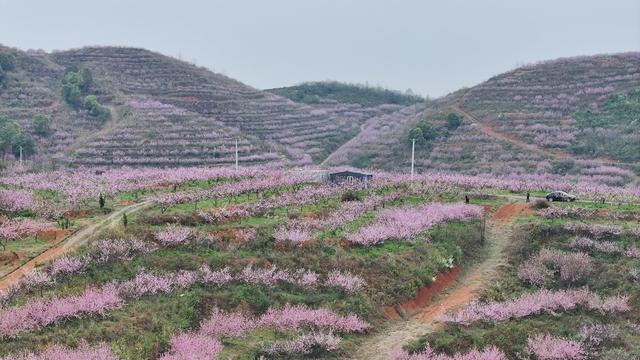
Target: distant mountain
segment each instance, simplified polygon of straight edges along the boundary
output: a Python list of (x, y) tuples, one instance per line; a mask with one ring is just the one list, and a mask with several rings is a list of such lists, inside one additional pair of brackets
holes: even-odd
[(432, 100), (390, 90), (331, 82), (304, 83), (298, 86), (261, 91), (224, 76), (179, 60), (143, 49), (119, 47), (90, 47), (58, 52), (26, 51), (0, 46), (0, 116), (18, 123), (25, 134), (35, 139), (36, 158), (46, 162), (58, 160), (77, 165), (142, 166), (212, 165), (233, 163), (237, 139), (241, 164), (303, 165), (307, 164), (344, 165), (390, 169), (408, 169), (410, 160), (411, 138), (416, 139), (416, 166), (418, 171), (430, 170), (501, 174), (528, 173), (564, 173), (602, 178), (610, 182), (624, 182), (637, 176), (631, 171), (640, 172), (640, 52), (559, 59), (521, 67), (494, 77), (478, 85)]
[(365, 85), (343, 83), (335, 81), (326, 81), (324, 82), (309, 82), (300, 84), (295, 86), (270, 89), (266, 91), (288, 98), (294, 101), (309, 104), (315, 104), (333, 102), (355, 104), (359, 104), (363, 106), (375, 106), (384, 104), (409, 105), (424, 102), (425, 99), (417, 95), (409, 93), (404, 93), (379, 87), (373, 87)]
[[(363, 131), (331, 155), (327, 163), (335, 165), (346, 164), (387, 168), (408, 168), (410, 159), (411, 138), (418, 134), (419, 141), (416, 147), (416, 163), (419, 170), (438, 170), (503, 174), (549, 172), (575, 174), (579, 176), (597, 176), (628, 179), (633, 176), (629, 170), (640, 172), (640, 52), (559, 59), (522, 67), (494, 77), (476, 86), (458, 91), (428, 103), (424, 108), (407, 109), (389, 118), (379, 117), (370, 119), (362, 126)], [(452, 113), (462, 117), (462, 123), (448, 126), (448, 116)]]
[[(0, 89), (0, 114), (19, 123), (26, 133), (31, 133), (37, 140), (38, 156), (55, 158), (81, 165), (143, 165), (162, 166), (230, 163), (234, 161), (235, 141), (239, 141), (239, 157), (242, 164), (260, 163), (302, 165), (320, 161), (359, 131), (361, 124), (371, 117), (396, 111), (400, 105), (363, 106), (358, 104), (326, 103), (312, 106), (249, 87), (237, 81), (194, 65), (143, 49), (116, 47), (91, 47), (52, 53), (22, 51), (0, 46), (0, 53), (13, 56), (15, 67), (6, 73)], [(38, 135), (31, 122), (38, 114), (50, 120), (51, 132), (46, 135)], [(81, 72), (89, 72), (91, 85), (76, 86)], [(73, 98), (71, 103), (62, 94), (63, 88), (71, 84), (79, 94), (67, 95)], [(86, 104), (85, 96), (96, 96), (92, 103)], [(109, 119), (94, 114), (110, 114)]]

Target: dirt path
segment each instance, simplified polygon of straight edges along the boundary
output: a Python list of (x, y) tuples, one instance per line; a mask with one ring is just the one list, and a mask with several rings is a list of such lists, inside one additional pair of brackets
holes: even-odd
[[(477, 126), (479, 130), (492, 137), (509, 143), (516, 146), (556, 160), (582, 160), (571, 153), (557, 149), (546, 149), (537, 145), (525, 142), (517, 136), (498, 131), (494, 126), (483, 122), (469, 112), (462, 108), (458, 103), (452, 106), (453, 110), (462, 114), (470, 121)], [(616, 166), (627, 165), (628, 167), (629, 164), (605, 158), (599, 157), (598, 158), (588, 159), (604, 165)], [(640, 177), (633, 175), (632, 178), (636, 183), (640, 183)]]
[(331, 160), (335, 153), (336, 153), (343, 148), (345, 148), (349, 146), (353, 143), (357, 141), (357, 139), (358, 135), (366, 130), (366, 127), (368, 119), (364, 123), (359, 126), (360, 131), (351, 138), (336, 149), (325, 158), (320, 164), (320, 166), (326, 166), (330, 160)]
[(86, 243), (93, 238), (102, 229), (112, 226), (120, 220), (123, 213), (133, 213), (149, 206), (151, 204), (150, 200), (139, 203), (126, 206), (112, 213), (95, 223), (91, 224), (72, 234), (69, 237), (30, 260), (0, 279), (0, 291), (5, 289), (18, 282), (22, 276), (31, 271), (38, 265), (60, 256)]
[(366, 340), (360, 347), (352, 359), (391, 359), (393, 354), (398, 351), (411, 340), (435, 330), (440, 325), (437, 320), (440, 316), (449, 311), (460, 307), (472, 301), (480, 289), (489, 281), (496, 276), (500, 266), (506, 263), (503, 252), (509, 242), (513, 227), (513, 220), (518, 216), (527, 214), (532, 212), (527, 203), (507, 203), (498, 209), (487, 223), (486, 239), (487, 243), (487, 254), (484, 260), (473, 268), (465, 273), (456, 284), (442, 294), (433, 302), (406, 321), (397, 321), (383, 331)]
[(497, 131), (494, 126), (488, 124), (481, 121), (472, 114), (464, 109), (458, 104), (452, 106), (453, 110), (460, 113), (479, 128), (484, 133), (494, 138), (508, 142), (518, 147), (523, 148), (541, 155), (557, 159), (569, 159), (573, 158), (571, 154), (558, 150), (548, 150), (533, 144), (527, 143), (518, 138), (517, 136)]

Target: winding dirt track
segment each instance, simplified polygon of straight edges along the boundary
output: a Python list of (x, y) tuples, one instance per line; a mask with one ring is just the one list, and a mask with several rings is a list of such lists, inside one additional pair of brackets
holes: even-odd
[(471, 302), (484, 284), (496, 277), (497, 272), (506, 260), (503, 253), (509, 242), (513, 227), (513, 220), (517, 217), (531, 212), (529, 205), (525, 203), (507, 203), (498, 209), (487, 223), (486, 235), (487, 247), (487, 254), (484, 260), (465, 273), (458, 282), (432, 302), (406, 321), (400, 320), (363, 342), (352, 359), (391, 359), (394, 353), (400, 351), (403, 345), (412, 340), (435, 330), (440, 326), (438, 320), (441, 315)]
[(94, 238), (96, 234), (104, 228), (112, 226), (120, 220), (123, 213), (133, 213), (152, 205), (148, 200), (142, 202), (126, 206), (114, 212), (94, 223), (87, 226), (72, 234), (64, 240), (23, 264), (5, 276), (0, 281), (0, 291), (4, 290), (18, 282), (22, 276), (33, 270), (38, 265), (60, 256), (86, 243), (90, 240)]
[[(463, 115), (481, 131), (493, 138), (507, 142), (513, 145), (544, 156), (557, 160), (582, 160), (571, 153), (557, 149), (547, 149), (531, 143), (526, 142), (514, 135), (501, 132), (495, 129), (495, 127), (489, 124), (483, 122), (469, 112), (462, 108), (458, 103), (452, 106), (453, 110)], [(605, 158), (600, 157), (591, 159), (592, 160), (601, 164), (601, 165), (618, 166), (627, 166), (631, 164)], [(630, 177), (638, 184), (640, 184), (640, 177), (634, 174)]]

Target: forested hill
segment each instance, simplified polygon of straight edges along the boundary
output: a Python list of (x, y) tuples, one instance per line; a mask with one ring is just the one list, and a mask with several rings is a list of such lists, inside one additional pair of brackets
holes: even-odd
[(289, 87), (276, 88), (265, 90), (267, 91), (290, 99), (297, 102), (311, 104), (315, 104), (325, 102), (334, 102), (355, 104), (359, 104), (365, 106), (375, 106), (384, 104), (409, 105), (424, 102), (424, 98), (415, 94), (410, 91), (404, 92), (358, 84), (350, 84), (333, 81), (327, 81), (323, 82), (309, 82)]

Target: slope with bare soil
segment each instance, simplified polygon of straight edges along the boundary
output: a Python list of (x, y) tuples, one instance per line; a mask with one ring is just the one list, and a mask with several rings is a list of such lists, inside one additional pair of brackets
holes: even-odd
[(512, 231), (514, 218), (531, 213), (530, 207), (524, 203), (507, 203), (497, 210), (487, 224), (486, 242), (487, 240), (487, 256), (478, 264), (467, 270), (457, 283), (443, 293), (439, 298), (427, 305), (406, 321), (397, 321), (365, 341), (354, 354), (353, 359), (389, 359), (409, 341), (436, 329), (439, 325), (438, 318), (446, 312), (453, 310), (471, 302), (475, 297), (478, 291), (491, 279), (496, 277), (496, 273), (506, 261), (503, 252), (508, 244)]

